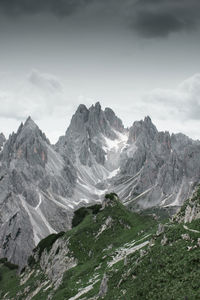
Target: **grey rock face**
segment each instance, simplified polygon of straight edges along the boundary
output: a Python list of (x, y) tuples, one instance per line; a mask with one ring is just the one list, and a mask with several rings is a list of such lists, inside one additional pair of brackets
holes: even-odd
[(66, 133), (65, 137), (61, 137), (56, 145), (56, 150), (64, 156), (70, 157), (74, 162), (78, 160), (82, 163), (80, 164), (91, 166), (93, 159), (98, 163), (104, 165), (106, 152), (103, 150), (104, 137), (114, 140), (117, 138), (116, 131), (123, 132), (124, 128), (120, 119), (117, 118), (112, 110), (108, 108), (103, 111), (99, 103), (96, 103), (94, 107), (93, 104), (88, 110), (85, 105), (80, 105), (72, 118), (71, 123)]
[(41, 268), (51, 281), (54, 286), (56, 290), (61, 283), (62, 283), (62, 279), (65, 272), (70, 269), (76, 266), (78, 262), (77, 261), (77, 260), (70, 255), (68, 247), (68, 241), (64, 240), (60, 238), (55, 241), (55, 242), (49, 252), (45, 249), (42, 254), (40, 259), (38, 261), (38, 256), (36, 252), (35, 256), (36, 260), (40, 263)]
[(191, 203), (189, 203), (186, 208), (185, 213), (184, 219), (184, 223), (191, 223), (192, 221), (200, 218), (200, 206), (199, 204), (195, 204), (191, 205)]
[(157, 236), (161, 235), (164, 231), (164, 225), (160, 223), (158, 226), (158, 229), (156, 233)]
[(167, 244), (168, 240), (168, 239), (164, 233), (163, 239), (161, 241), (161, 245), (164, 246)]
[(100, 287), (99, 293), (99, 297), (102, 298), (106, 295), (108, 288), (107, 281), (108, 283), (108, 278), (106, 274), (104, 274)]
[(156, 206), (180, 206), (191, 194), (195, 186), (200, 179), (200, 142), (192, 140), (182, 134), (173, 134), (171, 135), (167, 132), (159, 132), (148, 116), (142, 121), (136, 121), (129, 130), (124, 129), (122, 122), (117, 118), (112, 110), (107, 108), (103, 111), (99, 103), (87, 109), (84, 105), (80, 105), (74, 116), (65, 136), (60, 139), (56, 146), (57, 151), (63, 156), (71, 157), (77, 169), (77, 174), (81, 179), (83, 184), (87, 185), (90, 190), (94, 190), (97, 195), (101, 195), (101, 190), (116, 192), (123, 201), (137, 209), (141, 209)]
[(75, 170), (70, 162), (64, 162), (63, 158), (53, 149), (48, 140), (32, 120), (28, 118), (25, 124), (21, 124), (16, 134), (11, 135), (5, 144), (1, 153), (0, 184), (0, 256), (8, 258), (11, 262), (19, 264), (22, 267), (26, 262), (32, 250), (40, 240), (51, 233), (68, 229), (70, 225), (72, 214), (72, 206), (70, 206), (70, 198), (73, 194), (73, 189), (75, 185)]
[(183, 240), (188, 240), (186, 241), (190, 240), (190, 238), (189, 234), (182, 234), (181, 237)]
[[(116, 182), (116, 191), (122, 199), (126, 199), (132, 203), (135, 208), (144, 208), (151, 207), (156, 205), (167, 206), (171, 205), (176, 206), (180, 206), (191, 194), (195, 186), (200, 179), (200, 143), (192, 140), (181, 134), (171, 135), (167, 132), (158, 132), (155, 127), (151, 122), (150, 118), (147, 118), (143, 121), (135, 122), (129, 132), (129, 137), (128, 141), (129, 145), (123, 152), (121, 156), (121, 179), (118, 175)], [(120, 187), (119, 183), (123, 181), (124, 177), (128, 179)]]

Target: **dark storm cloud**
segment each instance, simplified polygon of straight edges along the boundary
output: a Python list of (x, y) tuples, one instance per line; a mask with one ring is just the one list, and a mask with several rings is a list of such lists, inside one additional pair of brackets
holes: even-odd
[[(32, 15), (36, 14), (49, 13), (58, 17), (63, 17), (71, 15), (78, 11), (82, 11), (82, 17), (88, 18), (88, 14), (83, 10), (93, 3), (93, 13), (95, 17), (97, 12), (98, 11), (100, 17), (97, 22), (96, 17), (91, 18), (91, 19), (94, 26), (103, 24), (106, 17), (112, 24), (115, 16), (115, 23), (123, 24), (139, 34), (140, 36), (148, 38), (167, 37), (170, 33), (193, 29), (195, 29), (200, 23), (200, 0), (0, 0), (0, 12), (9, 16)], [(90, 10), (90, 14), (89, 19), (92, 15)]]
[(91, 2), (93, 2), (93, 0), (0, 0), (0, 11), (8, 15), (15, 16), (26, 14), (35, 14), (44, 12), (47, 13), (51, 13), (58, 16), (62, 16), (69, 15), (73, 13), (78, 9), (82, 8)]
[(164, 37), (170, 34), (170, 33), (185, 30), (193, 29), (199, 25), (200, 15), (200, 0), (140, 0), (132, 7), (135, 11), (133, 15), (131, 24), (134, 29), (141, 35), (145, 37)]
[(184, 23), (172, 15), (168, 13), (160, 13), (158, 14), (154, 12), (140, 12), (136, 17), (134, 22), (133, 25), (135, 30), (142, 36), (151, 38), (152, 37), (163, 37), (167, 36), (170, 32), (173, 32), (181, 30), (185, 25)]

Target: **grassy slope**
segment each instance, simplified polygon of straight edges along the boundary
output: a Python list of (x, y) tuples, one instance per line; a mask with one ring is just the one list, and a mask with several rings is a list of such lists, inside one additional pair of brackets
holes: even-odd
[[(81, 289), (95, 281), (94, 277), (98, 280), (93, 289), (87, 293), (87, 298), (90, 295), (95, 295), (98, 293), (103, 274), (109, 270), (107, 263), (112, 260), (112, 256), (116, 249), (122, 246), (126, 243), (134, 240), (138, 240), (148, 234), (155, 232), (156, 226), (155, 220), (148, 216), (144, 217), (129, 211), (117, 200), (113, 199), (111, 204), (103, 210), (95, 214), (91, 210), (89, 213), (79, 225), (75, 227), (70, 231), (64, 234), (61, 238), (66, 239), (70, 238), (69, 243), (70, 255), (78, 259), (78, 265), (65, 273), (64, 276), (63, 282), (56, 292), (51, 288), (46, 291), (43, 289), (31, 299), (36, 300), (46, 300), (49, 293), (53, 292), (53, 299), (56, 300), (68, 299), (76, 295)], [(39, 265), (34, 263), (34, 260), (31, 260), (31, 267), (34, 271), (30, 278), (25, 284), (20, 287), (16, 288), (17, 282), (11, 286), (4, 290), (4, 295), (8, 290), (9, 292), (10, 299), (26, 299), (23, 295), (16, 296), (18, 290), (24, 291), (28, 286), (29, 293), (34, 291), (37, 287), (37, 283), (46, 281), (47, 279), (41, 271)], [(51, 241), (57, 238), (53, 235), (52, 235), (42, 241), (38, 246), (44, 251), (45, 247), (49, 249)], [(98, 233), (109, 217), (112, 219), (106, 230), (104, 231), (97, 237)], [(0, 283), (0, 289), (2, 288), (1, 281)], [(18, 279), (15, 274), (16, 281)]]
[[(200, 248), (195, 246), (197, 243), (197, 239), (200, 235), (199, 233), (190, 232), (184, 229), (182, 224), (176, 224), (165, 228), (165, 233), (160, 236), (155, 239), (155, 244), (153, 247), (149, 247), (144, 257), (140, 258), (138, 252), (129, 257), (127, 266), (120, 264), (116, 265), (117, 271), (110, 274), (109, 287), (109, 291), (105, 299), (158, 299), (169, 300), (200, 299), (200, 287), (199, 283), (200, 273)], [(200, 221), (196, 220), (190, 224), (190, 228), (196, 227), (200, 228)], [(190, 240), (188, 241), (182, 239), (181, 234), (187, 234), (190, 236)], [(166, 245), (162, 246), (161, 243), (164, 234), (168, 240)], [(124, 279), (119, 286), (120, 277)], [(193, 249), (189, 250), (188, 249), (193, 246)]]
[(18, 290), (18, 287), (19, 279), (17, 275), (17, 272), (16, 268), (12, 268), (12, 266), (11, 264), (7, 264), (2, 258), (0, 261), (0, 298), (1, 300), (3, 295), (5, 295), (9, 290), (10, 292), (10, 296), (13, 297), (15, 296)]
[[(98, 293), (100, 284), (104, 273), (109, 271), (107, 264), (112, 259), (111, 256), (116, 249), (128, 242), (139, 239), (143, 236), (155, 229), (155, 221), (148, 217), (142, 217), (129, 211), (118, 201), (114, 201), (114, 206), (109, 206), (95, 216), (91, 214), (87, 216), (82, 223), (66, 234), (66, 238), (70, 237), (70, 243), (69, 247), (73, 254), (78, 259), (79, 263), (78, 266), (66, 272), (63, 282), (53, 299), (57, 300), (64, 299), (68, 299), (77, 294), (80, 288), (90, 285), (92, 281), (91, 279), (96, 277), (99, 281), (95, 284), (93, 289), (87, 294), (87, 297), (93, 296)], [(109, 229), (105, 230), (98, 238), (95, 238), (101, 227), (109, 216), (112, 216), (112, 224)], [(104, 251), (109, 245), (110, 249)], [(137, 234), (142, 231), (144, 232), (141, 234)]]
[[(49, 294), (53, 293), (53, 300), (67, 300), (74, 296), (93, 283), (93, 287), (77, 299), (89, 299), (98, 295), (100, 284), (104, 273), (108, 278), (108, 291), (104, 299), (110, 300), (113, 299), (130, 299), (173, 300), (187, 300), (200, 299), (200, 290), (199, 286), (200, 270), (200, 248), (197, 244), (200, 233), (189, 231), (183, 227), (184, 223), (172, 222), (166, 223), (164, 232), (159, 236), (154, 235), (157, 228), (157, 222), (149, 217), (136, 214), (129, 211), (117, 201), (115, 199), (112, 204), (95, 215), (90, 211), (81, 223), (70, 231), (64, 234), (61, 238), (69, 240), (70, 255), (77, 258), (78, 262), (77, 266), (67, 271), (64, 275), (63, 282), (56, 292), (51, 288), (45, 291), (43, 289), (31, 299), (36, 300), (46, 300)], [(147, 245), (143, 248), (146, 252), (137, 251), (127, 256), (127, 263), (123, 259), (111, 266), (108, 265), (116, 254), (116, 251), (126, 243), (130, 243), (135, 239), (135, 245), (152, 238), (155, 245), (151, 247)], [(3, 281), (4, 285), (0, 280), (0, 291), (3, 286), (3, 293), (10, 291), (9, 299), (25, 299), (24, 295), (15, 297), (18, 289), (18, 281), (15, 270), (10, 271), (0, 265), (0, 275), (3, 269), (5, 273)], [(38, 265), (32, 265), (35, 271), (25, 285), (21, 287), (21, 290), (29, 287), (31, 292), (36, 289), (38, 281), (42, 282), (48, 279), (41, 271)], [(112, 218), (111, 225), (97, 237), (97, 235), (105, 222), (110, 217)], [(191, 229), (200, 230), (200, 220), (196, 220), (191, 223), (186, 225)], [(189, 240), (183, 239), (181, 235), (187, 233), (189, 236)], [(195, 201), (199, 201), (200, 197), (200, 192), (195, 195)], [(167, 239), (166, 244), (162, 246), (161, 242), (165, 236)], [(44, 249), (45, 239), (41, 244)], [(47, 247), (49, 247), (49, 239), (47, 239)], [(12, 282), (6, 286), (6, 281)], [(184, 214), (183, 209), (179, 214)], [(12, 279), (7, 280), (7, 276)], [(153, 236), (146, 237), (149, 234)]]

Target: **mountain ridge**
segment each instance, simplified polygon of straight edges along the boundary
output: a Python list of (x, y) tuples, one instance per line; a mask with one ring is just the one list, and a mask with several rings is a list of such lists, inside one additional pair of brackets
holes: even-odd
[(0, 211), (0, 257), (7, 257), (11, 262), (16, 263), (23, 267), (32, 250), (42, 238), (50, 234), (71, 228), (71, 223), (74, 211), (82, 206), (86, 206), (102, 202), (104, 194), (112, 191), (118, 194), (122, 202), (126, 204), (131, 210), (141, 210), (156, 207), (180, 207), (190, 195), (200, 180), (200, 142), (192, 140), (181, 134), (170, 134), (166, 132), (159, 132), (148, 116), (143, 120), (134, 122), (132, 126), (128, 129), (124, 127), (122, 122), (109, 107), (103, 110), (98, 102), (89, 108), (84, 105), (78, 107), (64, 136), (63, 135), (53, 147), (44, 134), (30, 117), (19, 128), (17, 132), (12, 134), (5, 143), (0, 155), (1, 166), (0, 171)]

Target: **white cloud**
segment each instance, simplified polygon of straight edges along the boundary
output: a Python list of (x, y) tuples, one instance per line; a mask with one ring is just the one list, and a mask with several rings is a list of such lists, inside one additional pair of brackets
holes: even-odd
[(59, 79), (50, 74), (42, 73), (34, 69), (16, 88), (12, 89), (12, 86), (10, 92), (6, 91), (0, 91), (0, 103), (1, 107), (0, 112), (0, 121), (1, 131), (8, 136), (9, 133), (17, 130), (16, 124), (18, 124), (26, 119), (30, 115), (53, 142), (56, 142), (56, 133), (58, 138), (59, 135), (64, 134), (72, 114), (76, 102), (67, 93)]
[(63, 88), (62, 85), (58, 79), (54, 76), (50, 74), (45, 73), (41, 73), (37, 70), (32, 70), (31, 74), (27, 76), (29, 77), (28, 78), (29, 82), (33, 84), (33, 86), (34, 86), (40, 89), (40, 90), (49, 94), (53, 93), (54, 94), (61, 93), (63, 92)]
[[(64, 134), (68, 126), (72, 116), (79, 103), (83, 103), (88, 106), (100, 99), (93, 99), (89, 96), (79, 95), (80, 90), (74, 92), (74, 94), (68, 90), (66, 85), (62, 84), (61, 80), (50, 74), (46, 74), (33, 70), (19, 86), (9, 92), (0, 91), (0, 131), (7, 135), (13, 131), (16, 131), (21, 121), (24, 121), (30, 114), (51, 141), (56, 142), (59, 136)], [(102, 98), (101, 100), (103, 107), (110, 106), (122, 120), (126, 126), (130, 126), (134, 121), (142, 119), (145, 115), (149, 115), (159, 130), (167, 130), (171, 132), (182, 132), (193, 138), (200, 139), (200, 135), (199, 131), (200, 125), (200, 74), (196, 74), (179, 84), (175, 89), (156, 89), (141, 96), (135, 97), (135, 100), (125, 99), (122, 101), (116, 97), (109, 96), (110, 100), (106, 101)]]
[(156, 89), (143, 95), (142, 100), (137, 102), (134, 108), (137, 111), (143, 112), (151, 116), (154, 122), (158, 127), (160, 129), (164, 130), (168, 130), (171, 132), (183, 132), (191, 137), (200, 139), (200, 135), (198, 130), (196, 129), (200, 127), (200, 74), (196, 74), (191, 77), (185, 80), (181, 83), (174, 89)]
[(62, 86), (60, 82), (53, 76), (49, 74), (43, 74), (38, 71), (33, 70), (27, 77), (19, 86), (12, 91), (12, 86), (10, 92), (7, 91), (5, 92), (0, 91), (0, 98), (1, 104), (0, 117), (8, 117), (17, 119), (26, 118), (29, 114), (34, 118), (39, 119), (47, 114), (52, 114), (58, 111), (60, 106), (67, 105), (66, 100)]

